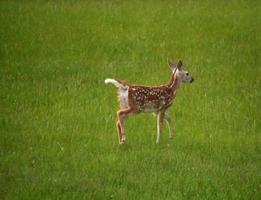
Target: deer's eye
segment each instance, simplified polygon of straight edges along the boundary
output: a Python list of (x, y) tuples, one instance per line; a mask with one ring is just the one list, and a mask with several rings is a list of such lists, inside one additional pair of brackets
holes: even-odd
[(189, 74), (187, 71), (186, 73), (187, 77)]

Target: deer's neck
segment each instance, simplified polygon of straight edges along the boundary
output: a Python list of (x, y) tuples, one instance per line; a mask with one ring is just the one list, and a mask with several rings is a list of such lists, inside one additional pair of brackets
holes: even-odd
[(176, 92), (179, 88), (181, 83), (181, 81), (177, 76), (176, 74), (173, 74), (170, 81), (169, 80), (168, 87), (172, 88), (173, 92), (176, 93)]

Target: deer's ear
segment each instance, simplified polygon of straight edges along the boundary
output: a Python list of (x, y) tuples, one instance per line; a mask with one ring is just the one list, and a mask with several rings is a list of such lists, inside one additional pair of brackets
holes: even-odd
[(182, 66), (182, 61), (180, 60), (179, 59), (176, 65), (176, 67), (180, 70)]
[(171, 59), (167, 59), (168, 64), (169, 68), (173, 71), (175, 68), (176, 67), (175, 64), (174, 64), (169, 60)]

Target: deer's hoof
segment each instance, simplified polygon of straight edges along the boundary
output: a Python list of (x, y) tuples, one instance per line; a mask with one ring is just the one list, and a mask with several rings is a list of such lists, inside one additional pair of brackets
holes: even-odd
[(125, 140), (122, 140), (118, 143), (121, 145), (125, 144)]

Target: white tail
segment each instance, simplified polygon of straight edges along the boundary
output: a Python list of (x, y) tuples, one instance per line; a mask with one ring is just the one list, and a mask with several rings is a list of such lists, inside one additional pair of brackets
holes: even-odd
[(108, 78), (104, 80), (106, 81), (105, 82), (106, 84), (110, 83), (116, 86), (116, 87), (120, 87), (123, 86), (119, 81), (112, 79)]

